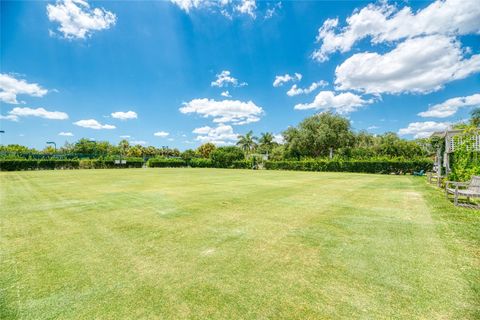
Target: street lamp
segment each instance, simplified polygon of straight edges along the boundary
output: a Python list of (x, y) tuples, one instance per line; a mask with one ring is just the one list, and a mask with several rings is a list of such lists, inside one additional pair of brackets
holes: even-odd
[(55, 153), (56, 153), (57, 147), (56, 148), (56, 143), (52, 141), (48, 141), (48, 142), (45, 143), (48, 144), (53, 144), (54, 146)]

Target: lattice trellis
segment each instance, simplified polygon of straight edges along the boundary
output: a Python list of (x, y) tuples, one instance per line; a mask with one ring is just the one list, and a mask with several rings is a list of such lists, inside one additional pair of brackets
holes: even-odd
[[(447, 149), (448, 152), (454, 152), (456, 147), (462, 144), (465, 137), (459, 136), (454, 136), (450, 137), (448, 142)], [(471, 147), (475, 151), (480, 151), (480, 135), (474, 135), (470, 137), (471, 141), (472, 142), (467, 145), (467, 150), (470, 150)]]

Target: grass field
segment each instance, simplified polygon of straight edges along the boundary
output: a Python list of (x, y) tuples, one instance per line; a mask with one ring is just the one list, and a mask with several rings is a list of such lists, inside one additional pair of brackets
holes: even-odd
[(442, 193), (418, 177), (355, 174), (205, 169), (126, 169), (122, 170), (86, 170), (1, 173), (1, 215), (0, 318), (51, 319), (187, 318), (200, 319), (316, 319), (320, 318), (345, 319), (476, 319), (480, 319), (480, 215), (477, 211), (455, 208), (445, 200)]

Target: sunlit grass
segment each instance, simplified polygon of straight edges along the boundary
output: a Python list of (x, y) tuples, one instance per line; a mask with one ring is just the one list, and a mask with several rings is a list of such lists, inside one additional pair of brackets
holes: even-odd
[(254, 318), (291, 319), (336, 318), (473, 319), (479, 317), (480, 277), (480, 213), (471, 210), (455, 208), (443, 198), (443, 194), (417, 177), (354, 174), (204, 169), (134, 169), (130, 170), (87, 170), (1, 173), (1, 225), (0, 310), (2, 318), (50, 319), (55, 318), (89, 319), (100, 318), (197, 318), (213, 319)]

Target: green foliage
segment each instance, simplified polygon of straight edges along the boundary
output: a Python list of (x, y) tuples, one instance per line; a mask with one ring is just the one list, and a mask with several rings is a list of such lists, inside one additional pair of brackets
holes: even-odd
[(330, 153), (330, 149), (334, 150), (352, 145), (354, 141), (354, 135), (350, 128), (350, 124), (349, 120), (341, 116), (333, 114), (330, 112), (319, 113), (305, 119), (296, 127), (291, 127), (283, 133), (285, 138), (288, 151), (291, 157), (315, 157), (326, 156)]
[(79, 160), (67, 160), (63, 159), (59, 160), (50, 159), (46, 160), (42, 160), (10, 159), (0, 159), (0, 171), (11, 171), (34, 170), (40, 170), (55, 169), (79, 169)]
[(180, 158), (152, 158), (148, 160), (147, 165), (149, 167), (184, 167), (187, 165), (185, 161), (186, 160), (184, 160)]
[(237, 143), (237, 146), (241, 148), (245, 153), (249, 153), (254, 151), (256, 149), (257, 145), (256, 141), (258, 137), (253, 136), (253, 132), (249, 131), (247, 134), (238, 136), (239, 139)]
[(227, 146), (225, 147), (220, 147), (212, 152), (211, 157), (214, 166), (220, 168), (229, 168), (233, 167), (233, 162), (238, 160), (242, 160), (246, 157), (243, 152), (240, 148), (233, 146)]
[(350, 172), (373, 173), (389, 174), (391, 173), (400, 174), (413, 173), (413, 171), (428, 170), (432, 170), (433, 162), (429, 159), (422, 159), (409, 161), (401, 160), (352, 160), (348, 161), (342, 160), (326, 160), (310, 159), (312, 160), (292, 161), (267, 161), (265, 164), (265, 168), (269, 170), (285, 170), (310, 171)]
[(457, 181), (466, 181), (470, 180), (473, 175), (480, 175), (480, 152), (475, 150), (473, 143), (477, 132), (473, 131), (470, 132), (467, 130), (464, 135), (455, 137), (457, 144), (455, 148), (455, 152), (451, 156), (451, 165), (450, 163), (451, 171), (449, 177), (450, 180)]
[(211, 159), (199, 158), (193, 158), (189, 161), (189, 165), (192, 167), (199, 168), (209, 168), (213, 167), (213, 162)]
[(211, 154), (216, 148), (216, 146), (212, 143), (209, 142), (204, 144), (199, 147), (198, 147), (197, 151), (200, 156), (204, 158), (209, 158)]
[(196, 151), (191, 149), (188, 149), (181, 153), (181, 158), (187, 163), (188, 163), (194, 158), (197, 156), (197, 152)]
[(126, 161), (126, 164), (116, 164), (114, 159), (88, 159), (84, 160), (80, 160), (80, 166), (79, 164), (80, 169), (101, 169), (124, 168), (143, 168), (143, 160), (133, 159), (122, 159)]

